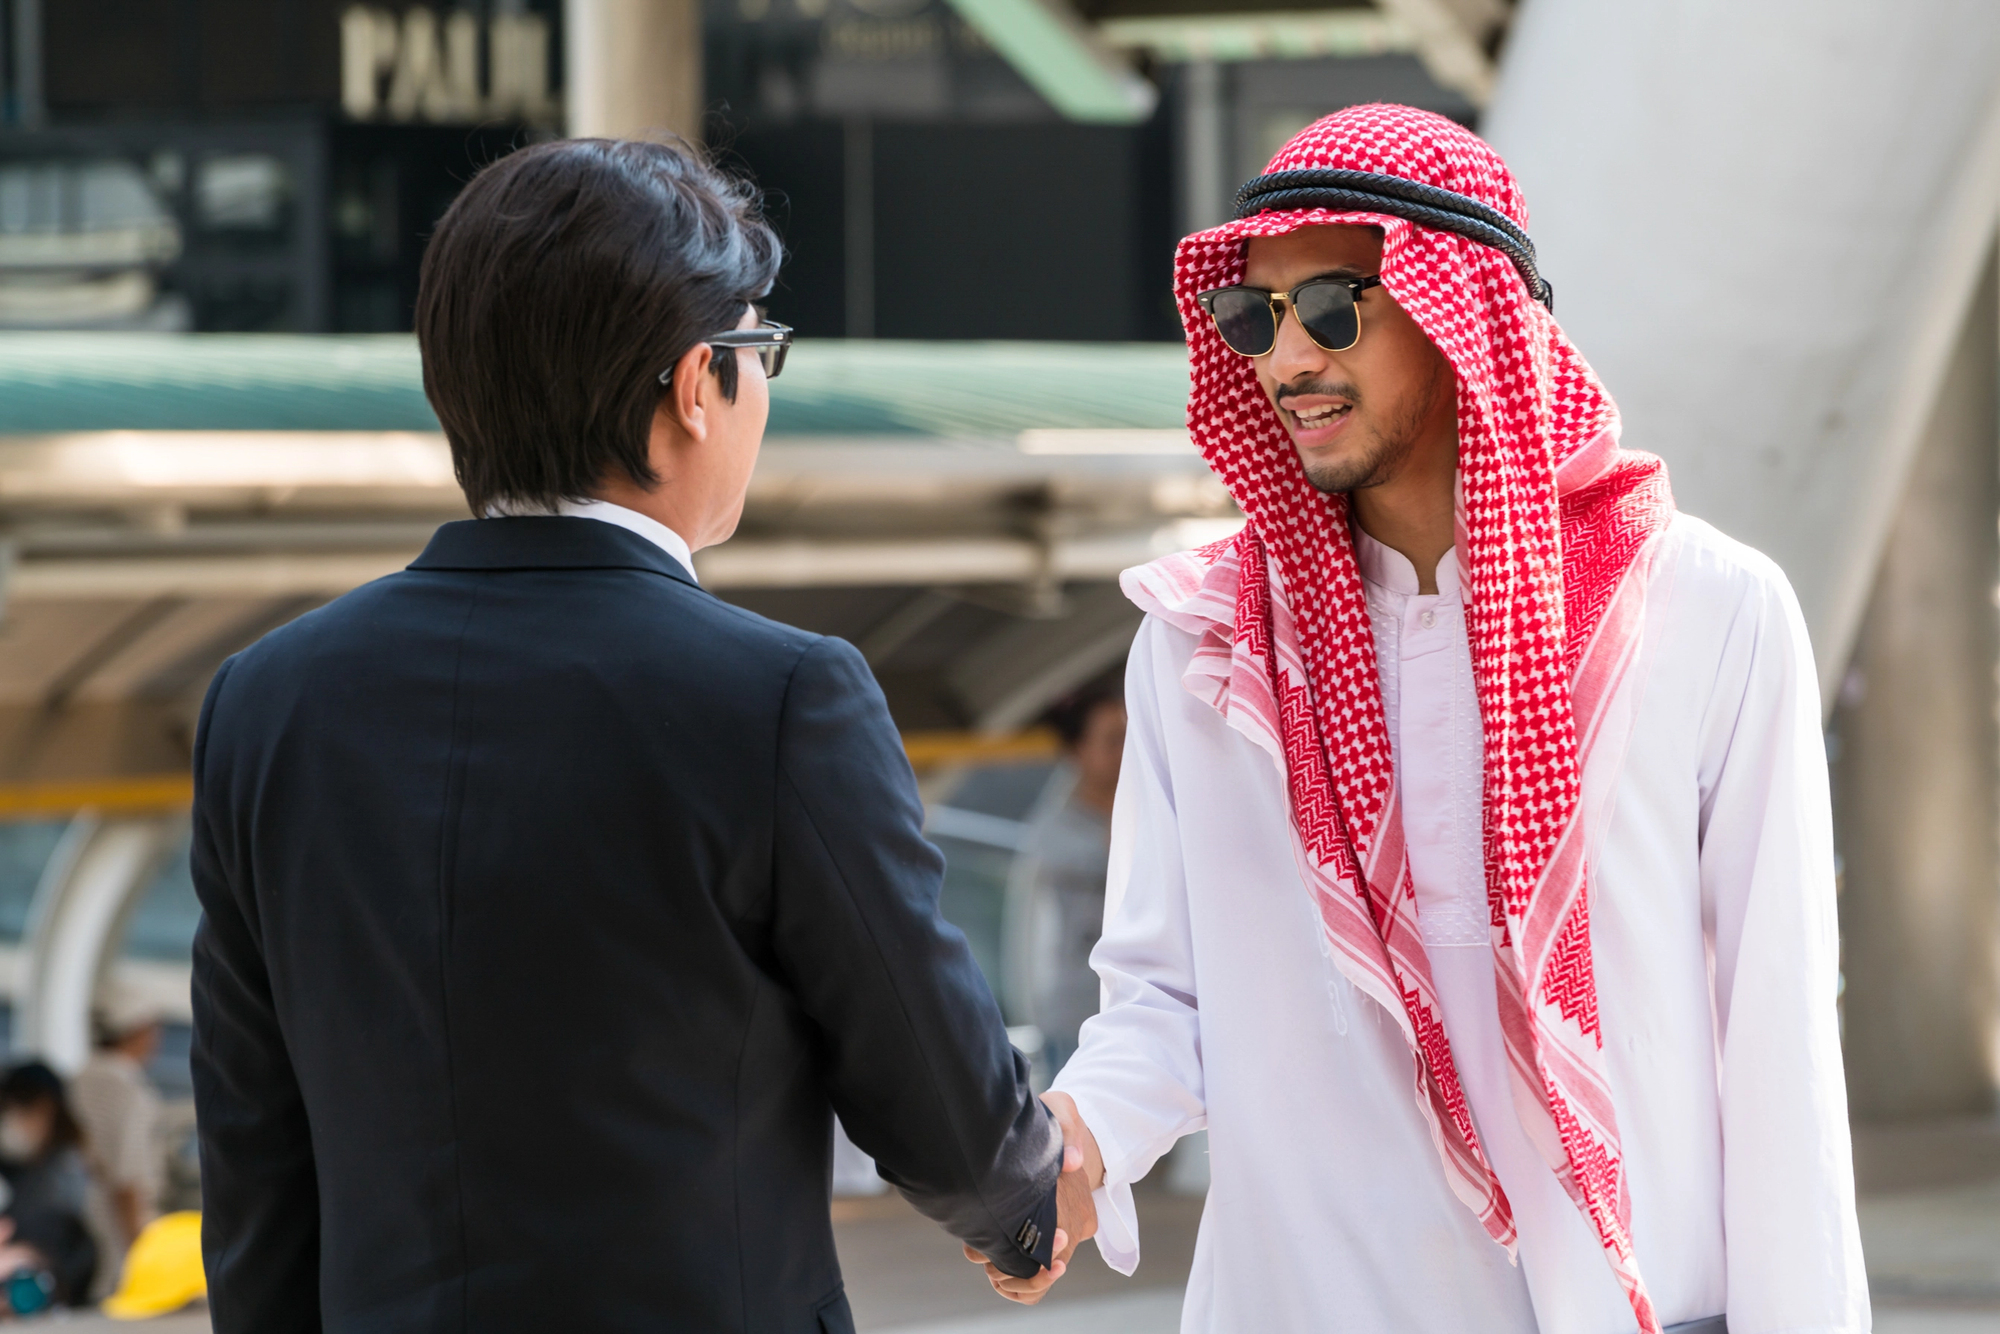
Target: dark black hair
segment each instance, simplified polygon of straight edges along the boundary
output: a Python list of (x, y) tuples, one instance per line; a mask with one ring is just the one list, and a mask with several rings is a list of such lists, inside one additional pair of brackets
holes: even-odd
[(1046, 724), (1055, 730), (1066, 748), (1073, 748), (1078, 745), (1088, 727), (1091, 715), (1100, 707), (1110, 704), (1124, 704), (1122, 667), (1116, 671), (1105, 674), (1078, 688), (1051, 705), (1043, 716)]
[(51, 1067), (39, 1061), (28, 1061), (11, 1067), (0, 1080), (0, 1108), (35, 1106), (46, 1101), (53, 1105), (50, 1140), (44, 1149), (44, 1156), (62, 1149), (81, 1146), (84, 1138), (81, 1127), (70, 1106), (64, 1081)]
[[(424, 255), (415, 319), (426, 392), (450, 442), (456, 474), (474, 514), (482, 517), (497, 500), (543, 510), (587, 494), (604, 478), (620, 471), (644, 488), (659, 481), (648, 462), (649, 424), (666, 389), (657, 378), (704, 338), (734, 327), (775, 280), (783, 248), (762, 217), (757, 192), (684, 144), (584, 139), (536, 144), (503, 157), (477, 173), (440, 220)], [(723, 354), (713, 364), (726, 397), (736, 392), (736, 357)]]

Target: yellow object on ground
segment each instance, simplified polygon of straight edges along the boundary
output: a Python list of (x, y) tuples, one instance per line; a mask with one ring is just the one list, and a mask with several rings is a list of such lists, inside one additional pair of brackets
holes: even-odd
[(103, 1313), (118, 1320), (136, 1320), (178, 1311), (192, 1301), (207, 1294), (201, 1246), (201, 1213), (185, 1211), (165, 1215), (147, 1226), (135, 1240), (126, 1257), (118, 1290), (101, 1304)]

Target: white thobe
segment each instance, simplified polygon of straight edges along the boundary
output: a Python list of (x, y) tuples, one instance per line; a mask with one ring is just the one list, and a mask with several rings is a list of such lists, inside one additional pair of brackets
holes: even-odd
[[(1131, 1273), (1141, 1250), (1129, 1187), (1182, 1135), (1207, 1128), (1212, 1178), (1184, 1308), (1183, 1331), (1338, 1329), (1363, 1334), (1629, 1334), (1637, 1325), (1589, 1227), (1526, 1139), (1512, 1106), (1495, 1004), (1480, 842), (1481, 737), (1454, 556), (1442, 562), (1437, 595), (1421, 596), (1409, 561), (1363, 538), (1363, 566), (1424, 937), (1461, 1081), (1520, 1230), (1518, 1266), (1453, 1195), (1415, 1097), (1412, 1056), (1397, 1027), (1335, 968), (1295, 863), (1283, 777), (1271, 757), (1181, 684), (1196, 638), (1150, 616), (1137, 636), (1127, 673), (1130, 728), (1117, 800), (1104, 934), (1092, 958), (1105, 998), (1055, 1087), (1073, 1096), (1105, 1159), (1098, 1246), (1112, 1267)], [(1870, 1319), (1856, 1222), (1835, 1007), (1837, 946), (1830, 823), (1817, 694), (1806, 632), (1788, 584), (1770, 561), (1684, 515), (1674, 520), (1651, 574), (1640, 663), (1620, 688), (1636, 714), (1589, 865), (1592, 940), (1610, 1080), (1631, 1192), (1635, 1254), (1663, 1323), (1727, 1314), (1732, 1334), (1866, 1331)]]

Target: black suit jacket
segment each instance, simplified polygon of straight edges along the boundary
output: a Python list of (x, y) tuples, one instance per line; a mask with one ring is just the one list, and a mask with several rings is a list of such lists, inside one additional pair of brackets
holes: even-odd
[(645, 538), (593, 519), (494, 518), (445, 525), (415, 563), (273, 633), (223, 665), (209, 690), (196, 743), (194, 878), (206, 913), (195, 944), (193, 1063), (201, 1142), (205, 1256), (217, 1334), (305, 1331), (831, 1331), (851, 1329), (828, 1218), (831, 1109), (915, 1205), (1019, 1275), (1048, 1262), (1060, 1145), (961, 935), (937, 915), (942, 858), (921, 836), (918, 794), (878, 688), (855, 650), (721, 603)]

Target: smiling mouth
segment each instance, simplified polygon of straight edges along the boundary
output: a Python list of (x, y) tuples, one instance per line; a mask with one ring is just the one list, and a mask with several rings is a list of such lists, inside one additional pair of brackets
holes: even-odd
[(1342, 422), (1352, 411), (1352, 404), (1326, 403), (1315, 405), (1286, 409), (1298, 429), (1307, 432), (1324, 429)]

